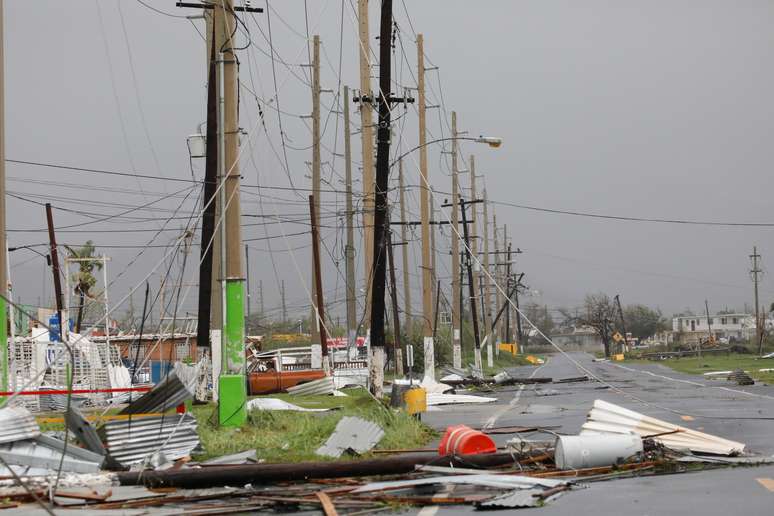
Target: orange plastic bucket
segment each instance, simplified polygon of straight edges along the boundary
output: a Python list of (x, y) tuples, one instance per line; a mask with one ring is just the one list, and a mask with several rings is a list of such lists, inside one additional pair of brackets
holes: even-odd
[(459, 455), (493, 453), (496, 452), (496, 446), (494, 442), (488, 435), (464, 425), (457, 425), (448, 427), (439, 445), (439, 455), (443, 456), (450, 455)]

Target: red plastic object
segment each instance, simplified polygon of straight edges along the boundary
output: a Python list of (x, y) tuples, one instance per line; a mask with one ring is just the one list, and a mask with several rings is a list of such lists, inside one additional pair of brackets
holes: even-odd
[(476, 454), (495, 453), (497, 448), (494, 442), (488, 435), (464, 425), (457, 425), (448, 427), (439, 445), (439, 455), (443, 456), (450, 455), (459, 455)]

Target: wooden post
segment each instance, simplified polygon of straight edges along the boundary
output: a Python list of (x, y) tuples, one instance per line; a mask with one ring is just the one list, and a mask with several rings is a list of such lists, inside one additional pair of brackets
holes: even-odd
[(62, 318), (62, 299), (61, 274), (53, 221), (52, 208), (50, 203), (45, 203), (46, 212), (50, 253), (55, 294), (55, 305), (60, 327), (60, 340), (65, 341), (67, 333), (65, 329), (69, 329), (69, 320), (66, 325)]

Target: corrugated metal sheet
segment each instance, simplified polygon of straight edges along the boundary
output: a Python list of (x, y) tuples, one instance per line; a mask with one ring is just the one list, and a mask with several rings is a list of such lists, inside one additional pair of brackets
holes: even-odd
[[(44, 435), (40, 435), (33, 439), (27, 439), (0, 445), (0, 455), (7, 464), (14, 466), (21, 466), (36, 469), (57, 470), (61, 461), (63, 471), (75, 473), (94, 473), (99, 472), (103, 457), (71, 444), (65, 449), (64, 442)], [(62, 455), (64, 451), (65, 456), (62, 462)]]
[(488, 403), (497, 402), (496, 398), (478, 396), (457, 394), (428, 393), (426, 401), (428, 406), (451, 404), (480, 403)]
[(593, 407), (587, 417), (587, 421), (582, 427), (582, 433), (629, 433), (633, 432), (643, 437), (669, 433), (653, 438), (665, 446), (675, 449), (689, 449), (695, 452), (722, 455), (737, 455), (743, 452), (746, 445), (742, 443), (729, 440), (659, 420), (601, 400), (595, 400)]
[(539, 497), (544, 491), (540, 489), (523, 489), (521, 490), (516, 490), (497, 496), (486, 501), (477, 503), (475, 507), (483, 509), (501, 509), (537, 507), (543, 502)]
[(197, 383), (199, 372), (202, 362), (192, 366), (177, 362), (169, 373), (149, 391), (126, 407), (119, 413), (124, 414), (135, 414), (161, 412), (173, 408), (186, 401), (193, 398)]
[(0, 443), (7, 443), (36, 437), (40, 434), (40, 430), (36, 421), (30, 412), (26, 408), (20, 407), (5, 407), (0, 410)]
[(201, 463), (203, 465), (233, 465), (255, 463), (257, 462), (257, 451), (254, 449), (232, 454), (218, 457), (210, 459)]
[(334, 382), (332, 377), (326, 377), (308, 382), (288, 388), (287, 391), (289, 394), (302, 396), (309, 395), (323, 395), (332, 394), (335, 387)]
[(474, 475), (464, 475), (431, 477), (408, 480), (377, 482), (371, 483), (354, 489), (351, 493), (360, 493), (408, 488), (425, 485), (440, 484), (465, 484), (506, 489), (528, 489), (538, 487), (551, 488), (570, 483), (572, 481), (546, 478), (539, 478), (511, 475), (478, 474)]
[(98, 430), (106, 444), (108, 452), (113, 458), (124, 464), (131, 464), (141, 462), (155, 453), (161, 452), (167, 460), (175, 460), (189, 455), (191, 451), (199, 445), (196, 420), (192, 414), (186, 413), (125, 420), (116, 420), (108, 422)]
[(101, 456), (105, 455), (106, 451), (94, 427), (90, 424), (76, 407), (71, 407), (70, 411), (65, 413), (65, 421), (68, 428), (73, 434), (77, 440), (89, 450)]
[(334, 369), (333, 376), (336, 389), (340, 389), (350, 385), (367, 386), (369, 376), (368, 367), (363, 367), (361, 368), (341, 368)]
[(334, 431), (328, 439), (316, 452), (319, 455), (337, 458), (341, 456), (345, 451), (352, 451), (361, 454), (371, 450), (384, 436), (384, 431), (380, 426), (372, 422), (357, 417), (345, 416), (339, 422)]

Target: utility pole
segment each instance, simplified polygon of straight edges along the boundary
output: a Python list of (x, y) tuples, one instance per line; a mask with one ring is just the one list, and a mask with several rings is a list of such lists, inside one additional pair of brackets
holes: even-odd
[(754, 246), (753, 253), (750, 257), (752, 260), (752, 268), (750, 272), (752, 276), (754, 284), (755, 321), (756, 327), (756, 337), (758, 341), (758, 354), (763, 355), (763, 344), (761, 322), (759, 307), (759, 296), (758, 292), (759, 276), (762, 272), (758, 262), (761, 257), (757, 252), (757, 246)]
[(69, 328), (69, 321), (65, 324), (62, 318), (62, 299), (61, 274), (53, 221), (52, 208), (50, 203), (46, 203), (45, 207), (46, 211), (51, 261), (55, 294), (55, 304), (57, 316), (59, 321), (60, 341), (67, 342), (67, 334), (66, 332)]
[(480, 339), (476, 300), (476, 293), (473, 274), (471, 246), (466, 214), (466, 205), (471, 203), (474, 207), (477, 201), (474, 199), (466, 203), (464, 200), (460, 200), (461, 208), (463, 230), (465, 241), (465, 251), (467, 270), (469, 294), (475, 346), (474, 354), (475, 358), (475, 367), (480, 370), (482, 369), (481, 353), (480, 348)]
[[(487, 191), (484, 187), (483, 196), (483, 219), (484, 259), (484, 294), (483, 305), (484, 327), (486, 332), (489, 333), (490, 322), (491, 318), (491, 292), (489, 252), (489, 230), (488, 232), (489, 223), (488, 212)], [(493, 367), (492, 339), (488, 339), (488, 353), (487, 358), (489, 367)]]
[(9, 383), (8, 342), (7, 336), (8, 332), (6, 315), (7, 307), (6, 299), (9, 293), (8, 286), (8, 265), (6, 225), (6, 185), (5, 162), (5, 126), (4, 107), (5, 103), (4, 88), (4, 48), (3, 44), (4, 36), (4, 1), (0, 0), (0, 241), (2, 245), (0, 252), (0, 307), (0, 376), (0, 386), (4, 391), (8, 390)]
[[(628, 351), (629, 347), (628, 339), (626, 330), (625, 321), (619, 295), (616, 295), (614, 298), (617, 308), (621, 324), (623, 335), (624, 341), (625, 351)], [(701, 356), (700, 350), (698, 355)]]
[[(373, 120), (372, 103), (374, 96), (371, 89), (370, 68), (370, 43), (368, 9), (368, 0), (358, 0), (358, 14), (360, 93), (361, 136), (362, 158), (363, 192), (364, 276), (365, 304), (364, 322), (371, 323), (371, 305), (370, 301), (373, 279), (374, 215), (374, 191)], [(366, 333), (368, 336), (370, 328), (366, 328)]]
[(407, 236), (406, 214), (405, 203), (405, 190), (403, 168), (403, 163), (401, 159), (399, 162), (399, 198), (400, 206), (401, 228), (401, 238), (404, 243), (402, 247), (402, 267), (404, 294), (404, 310), (405, 316), (404, 323), (406, 328), (410, 328), (412, 316), (411, 307), (411, 290), (409, 280), (408, 243)]
[[(320, 95), (321, 91), (320, 80), (320, 40), (319, 35), (313, 35), (312, 72), (312, 189), (312, 195), (310, 199), (313, 219), (319, 221), (319, 208), (321, 197), (321, 176), (320, 137)], [(316, 297), (317, 273), (317, 267), (313, 261), (312, 272), (312, 303), (311, 313), (313, 321), (321, 321), (315, 311), (320, 304)], [(325, 344), (321, 338), (319, 324), (315, 323), (311, 327), (311, 345), (320, 344), (325, 349)]]
[(345, 248), (346, 288), (347, 332), (347, 344), (348, 358), (353, 346), (356, 346), (357, 319), (356, 304), (355, 261), (354, 230), (353, 224), (354, 214), (352, 190), (351, 135), (349, 101), (349, 88), (344, 85), (344, 134), (345, 156), (346, 224), (346, 236), (347, 242)]
[[(469, 159), (470, 193), (470, 200), (468, 203), (471, 209), (471, 216), (470, 241), (467, 248), (470, 249), (470, 260), (473, 272), (470, 276), (469, 280), (475, 296), (479, 296), (480, 270), (480, 266), (478, 260), (478, 234), (477, 230), (478, 216), (476, 207), (479, 201), (477, 197), (475, 167), (475, 159), (472, 154)], [(481, 335), (476, 331), (476, 339), (480, 344)], [(482, 307), (483, 299), (479, 299), (478, 307)], [(478, 322), (474, 325), (478, 327)], [(463, 215), (464, 213), (464, 204), (463, 206)]]
[(461, 336), (461, 321), (460, 304), (456, 301), (461, 291), (459, 253), (458, 197), (459, 197), (457, 153), (457, 121), (456, 112), (452, 111), (451, 115), (452, 133), (452, 188), (451, 197), (452, 209), (451, 244), (452, 264), (451, 268), (452, 280), (452, 293), (451, 297), (452, 313), (452, 337), (453, 367), (458, 368), (462, 367)]
[[(512, 268), (511, 257), (511, 245), (508, 241), (507, 232), (507, 225), (503, 225), (503, 246), (507, 249), (505, 269), (506, 269), (505, 278), (506, 292), (510, 288)], [(506, 309), (504, 329), (505, 339), (506, 343), (511, 343), (511, 317), (510, 319), (511, 308), (510, 303), (508, 303)], [(507, 301), (511, 301), (509, 297)]]
[[(709, 301), (705, 299), (705, 308), (708, 327), (708, 343), (712, 343), (713, 339), (711, 327), (711, 319), (709, 313), (708, 302)], [(700, 359), (701, 355), (701, 345), (699, 345), (698, 352), (698, 356)]]
[(316, 211), (316, 203), (313, 195), (309, 195), (309, 201), (311, 222), (313, 265), (316, 295), (314, 301), (313, 312), (315, 317), (313, 327), (317, 326), (319, 334), (322, 355), (323, 369), (326, 375), (330, 375), (330, 363), (328, 354), (327, 335), (327, 331), (325, 325), (324, 304), (320, 262), (320, 240)]
[[(497, 236), (497, 212), (492, 213), (492, 223), (495, 253), (495, 272), (494, 270), (495, 285), (500, 288), (495, 289), (495, 307), (500, 306), (504, 306), (505, 297), (500, 290), (508, 291), (508, 284), (503, 282), (503, 275), (500, 271), (502, 264), (500, 258), (500, 245)], [(498, 325), (494, 332), (496, 336), (495, 343), (497, 346), (494, 353), (498, 356), (500, 355), (500, 348), (499, 343), (503, 337), (503, 335), (501, 331), (502, 325)]]
[(259, 300), (260, 314), (260, 318), (261, 322), (263, 322), (264, 314), (265, 313), (264, 308), (264, 292), (262, 280), (259, 280)]
[(434, 230), (430, 223), (432, 218), (427, 156), (425, 75), (423, 34), (417, 34), (417, 59), (419, 140), (420, 197), (421, 236), (422, 246), (422, 291), (423, 325), (424, 377), (431, 381), (435, 380), (433, 305), (433, 293), (435, 266), (435, 253)]
[(389, 156), (391, 129), (391, 103), (395, 100), (391, 95), (391, 47), (393, 22), (392, 17), (392, 0), (382, 0), (381, 6), (379, 52), (380, 79), (379, 84), (379, 102), (377, 142), (376, 177), (374, 196), (374, 222), (373, 273), (371, 317), (371, 345), (372, 355), (370, 365), (371, 392), (378, 400), (383, 396), (384, 352), (385, 339), (384, 332), (386, 263), (385, 242), (385, 232), (388, 228), (387, 208), (389, 183)]
[(236, 31), (236, 23), (233, 13), (233, 0), (224, 0), (213, 6), (213, 22), (216, 29), (216, 42), (221, 41), (217, 36), (219, 32), (223, 43), (218, 45), (220, 66), (219, 89), (220, 118), (224, 123), (219, 125), (223, 152), (219, 152), (223, 185), (222, 207), (225, 230), (221, 235), (225, 240), (224, 274), (222, 280), (224, 287), (224, 294), (221, 374), (219, 380), (219, 424), (227, 426), (241, 426), (246, 420), (246, 393), (244, 344), (245, 336), (244, 301), (244, 282), (241, 258), (241, 238), (239, 184), (240, 180), (239, 160), (238, 81), (238, 68), (234, 42), (231, 37)]
[(287, 322), (287, 317), (286, 298), (285, 283), (284, 278), (281, 282), (281, 300), (282, 322), (283, 324)]
[(249, 256), (248, 244), (244, 244), (245, 258), (246, 282), (246, 302), (247, 310), (246, 315), (248, 319), (251, 312), (251, 298), (250, 279)]
[[(397, 296), (397, 288), (393, 254), (392, 231), (388, 229), (387, 236), (387, 249), (389, 265), (389, 273), (391, 286), (390, 293), (392, 305), (394, 334), (393, 347), (394, 370), (397, 376), (403, 376), (402, 351), (400, 329), (400, 323)], [(401, 227), (405, 228), (405, 225)]]

